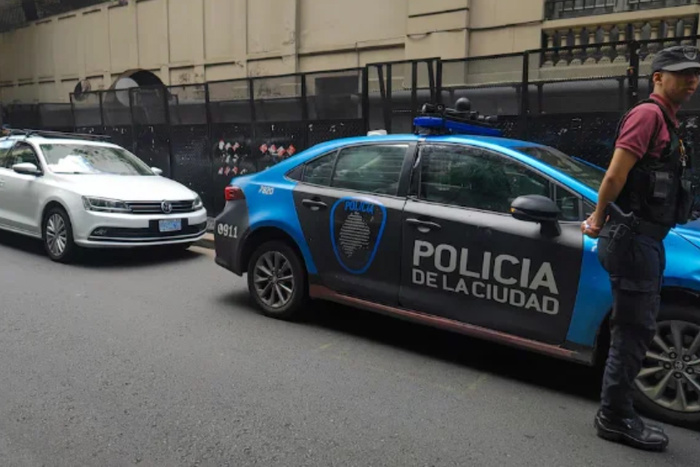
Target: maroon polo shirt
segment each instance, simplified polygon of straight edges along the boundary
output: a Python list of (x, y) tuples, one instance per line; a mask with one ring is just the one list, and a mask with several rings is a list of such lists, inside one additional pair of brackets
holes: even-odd
[[(625, 149), (640, 159), (644, 156), (654, 135), (658, 133), (654, 147), (649, 150), (651, 157), (660, 157), (664, 149), (670, 143), (670, 133), (666, 127), (662, 111), (657, 105), (650, 103), (644, 103), (631, 110), (623, 122), (615, 147)], [(650, 98), (662, 105), (666, 110), (677, 128), (678, 122), (676, 116), (679, 107), (672, 104), (659, 95), (652, 93)]]

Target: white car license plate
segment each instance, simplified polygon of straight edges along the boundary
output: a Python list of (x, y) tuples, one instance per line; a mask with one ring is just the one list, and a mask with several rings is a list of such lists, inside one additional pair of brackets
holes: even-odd
[(167, 232), (180, 231), (182, 228), (182, 224), (181, 219), (176, 219), (172, 220), (159, 220), (159, 232)]

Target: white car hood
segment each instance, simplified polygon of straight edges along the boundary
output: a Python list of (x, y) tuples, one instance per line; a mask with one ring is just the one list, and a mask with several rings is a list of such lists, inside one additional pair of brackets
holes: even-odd
[(194, 200), (196, 196), (194, 192), (177, 182), (161, 176), (132, 176), (73, 174), (56, 174), (56, 178), (60, 180), (62, 185), (69, 185), (72, 190), (80, 195), (126, 201), (159, 201), (163, 200), (176, 201)]

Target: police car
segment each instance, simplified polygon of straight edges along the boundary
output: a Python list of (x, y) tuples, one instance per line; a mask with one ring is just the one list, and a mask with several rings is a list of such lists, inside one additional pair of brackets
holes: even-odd
[[(544, 145), (504, 138), (485, 118), (464, 105), (454, 110), (428, 105), (415, 121), (416, 134), (366, 136), (332, 141), (317, 145), (260, 173), (234, 179), (225, 190), (226, 206), (215, 222), (216, 263), (238, 275), (247, 274), (248, 290), (264, 315), (289, 320), (303, 312), (308, 299), (321, 299), (354, 306), (592, 366), (604, 362), (609, 340), (608, 323), (612, 302), (609, 278), (597, 260), (597, 241), (581, 234), (580, 224), (593, 211), (604, 172), (599, 168)], [(700, 223), (691, 223), (674, 229), (666, 239), (667, 263), (658, 331), (637, 381), (637, 404), (653, 417), (673, 423), (700, 423), (700, 312), (697, 298), (700, 291)]]

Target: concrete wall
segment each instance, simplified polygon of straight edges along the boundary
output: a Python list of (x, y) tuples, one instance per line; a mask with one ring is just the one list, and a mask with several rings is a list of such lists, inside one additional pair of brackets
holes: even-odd
[[(567, 21), (544, 21), (544, 0), (129, 0), (125, 6), (112, 2), (54, 17), (0, 35), (0, 103), (68, 102), (70, 93), (79, 82), (88, 82), (91, 90), (108, 89), (125, 71), (141, 69), (151, 71), (167, 85), (174, 85), (257, 76), (359, 67), (369, 63), (431, 57), (447, 59), (501, 54), (539, 48), (548, 23), (560, 27)], [(597, 16), (575, 19), (576, 24), (596, 22)], [(485, 63), (479, 73), (489, 72)], [(466, 69), (456, 75), (470, 73)], [(698, 7), (689, 7), (697, 14)]]

